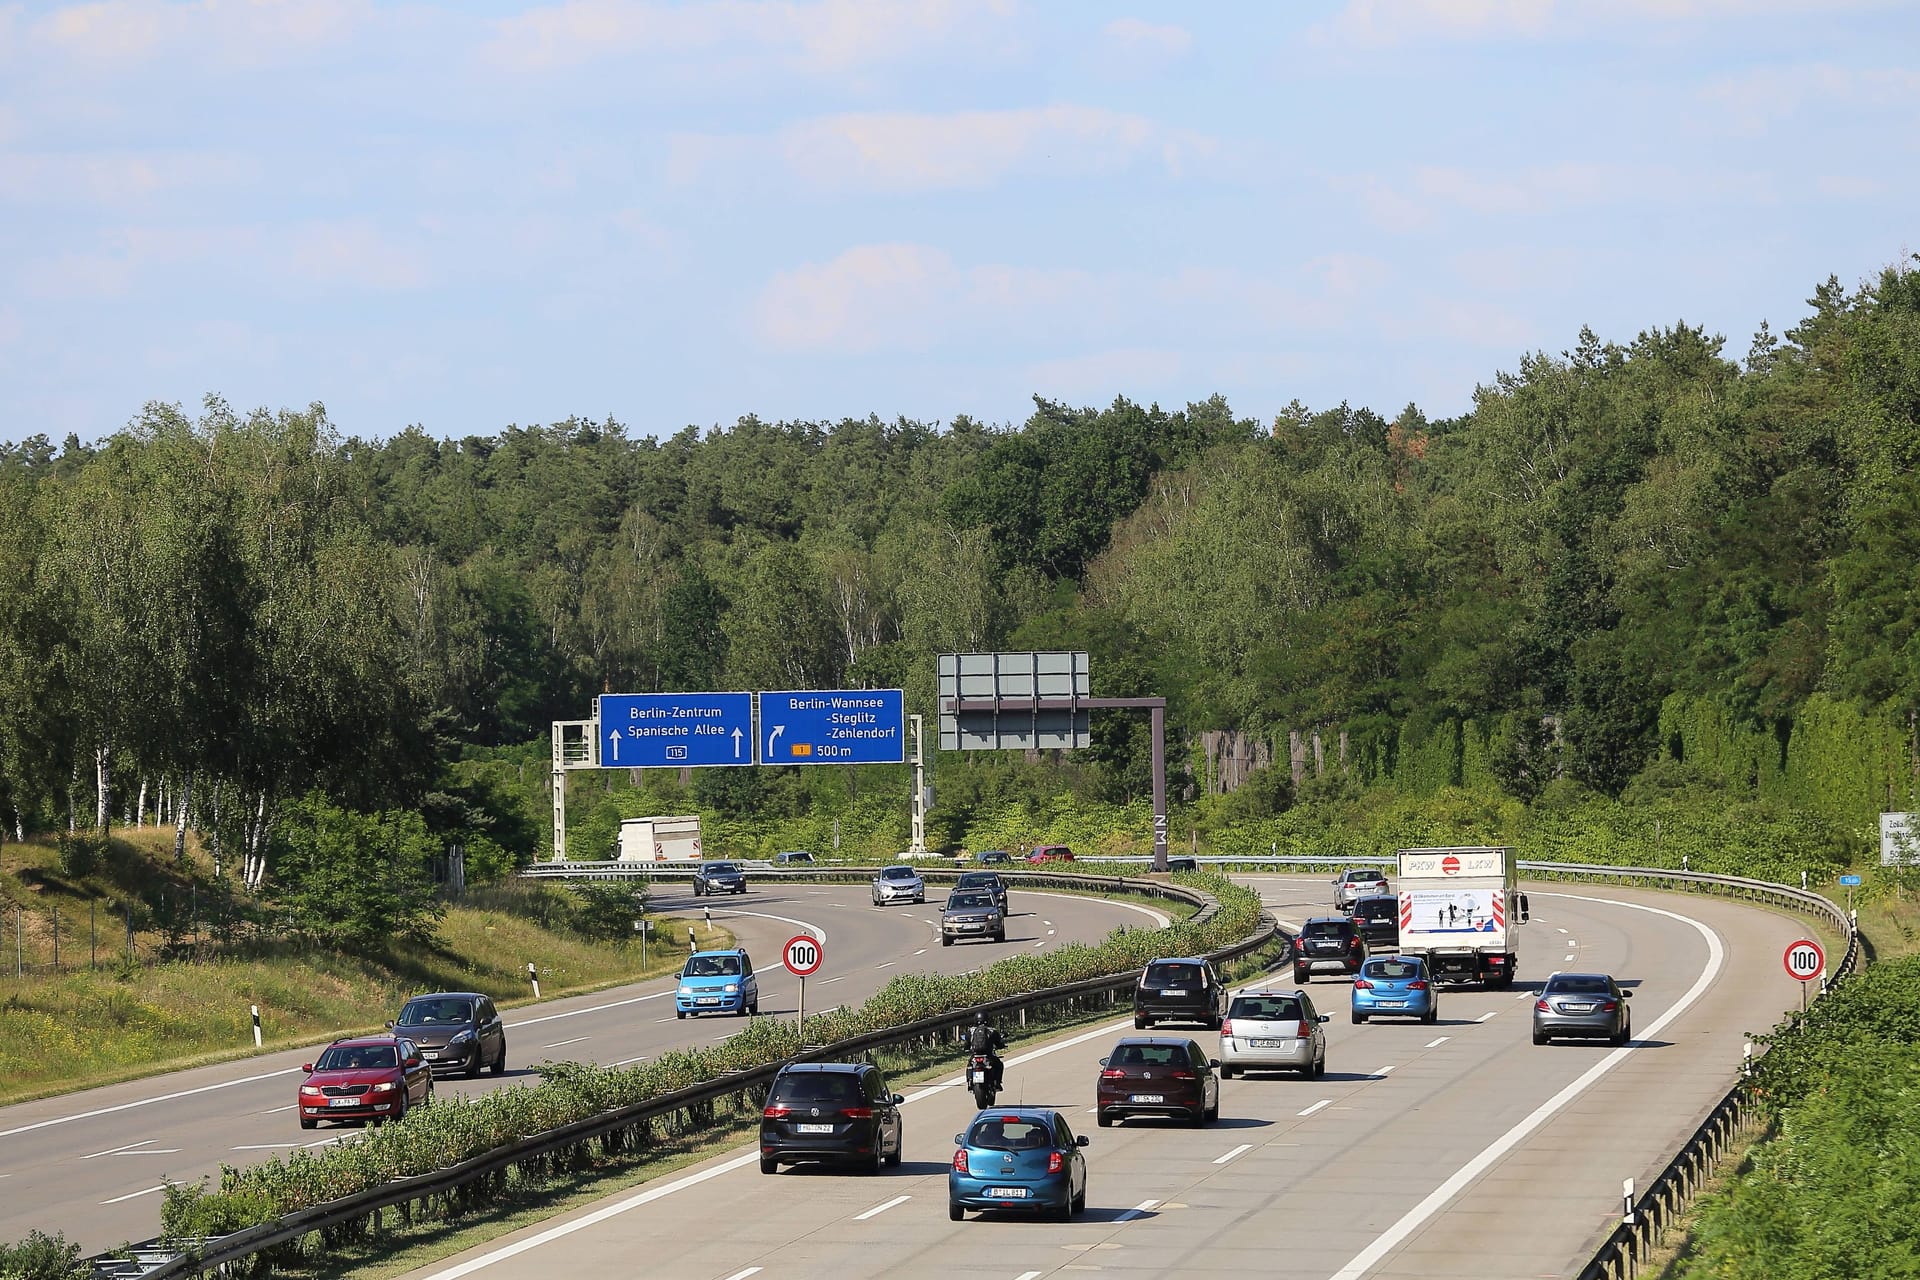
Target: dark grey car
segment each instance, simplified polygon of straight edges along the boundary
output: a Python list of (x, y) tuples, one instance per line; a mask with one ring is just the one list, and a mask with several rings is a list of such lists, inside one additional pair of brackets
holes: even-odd
[(481, 993), (454, 992), (421, 995), (410, 998), (396, 1019), (386, 1025), (416, 1044), (428, 1065), (436, 1072), (462, 1072), (469, 1077), (477, 1076), (484, 1065), (496, 1075), (505, 1073), (507, 1048), (504, 1024), (491, 998)]
[(695, 897), (720, 893), (745, 894), (747, 887), (746, 875), (737, 864), (730, 862), (708, 862), (702, 864), (694, 875), (692, 884)]
[(1008, 912), (1008, 890), (1005, 882), (998, 873), (989, 871), (969, 871), (961, 874), (955, 885), (955, 891), (968, 890), (983, 890), (989, 892), (1003, 912)]
[(1353, 905), (1351, 917), (1370, 950), (1390, 952), (1399, 946), (1399, 898), (1394, 895), (1370, 895), (1359, 899)]
[(955, 941), (969, 938), (990, 939), (1001, 942), (1006, 941), (1005, 914), (987, 889), (956, 890), (949, 897), (942, 911), (941, 928), (943, 946), (951, 946)]
[(1627, 1004), (1631, 993), (1622, 990), (1610, 975), (1589, 973), (1555, 973), (1549, 977), (1533, 1009), (1533, 1043), (1540, 1046), (1555, 1037), (1605, 1038), (1614, 1045), (1625, 1045), (1631, 1038), (1631, 1015)]

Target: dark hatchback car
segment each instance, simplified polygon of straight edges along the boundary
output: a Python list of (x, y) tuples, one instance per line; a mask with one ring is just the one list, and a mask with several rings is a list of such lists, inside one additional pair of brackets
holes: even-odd
[(974, 861), (979, 864), (1003, 864), (1012, 862), (1011, 854), (1005, 850), (994, 849), (981, 851), (974, 855)]
[(506, 1071), (507, 1046), (504, 1024), (492, 1000), (484, 994), (469, 992), (419, 995), (409, 999), (396, 1019), (387, 1026), (416, 1043), (423, 1058), (434, 1071), (463, 1072), (470, 1078), (478, 1075), (484, 1066), (498, 1076)]
[(1199, 1045), (1190, 1039), (1167, 1037), (1127, 1037), (1118, 1042), (1108, 1056), (1102, 1059), (1096, 1095), (1096, 1121), (1102, 1128), (1132, 1115), (1181, 1117), (1196, 1126), (1218, 1119), (1220, 1100), (1218, 1061), (1208, 1058)]
[(827, 1162), (850, 1166), (862, 1172), (877, 1173), (883, 1165), (900, 1165), (903, 1148), (903, 1128), (900, 1109), (905, 1097), (892, 1092), (878, 1068), (868, 1063), (790, 1063), (779, 1072), (769, 1090), (760, 1125), (759, 1163), (762, 1174), (774, 1174), (781, 1164)]
[(1369, 949), (1389, 951), (1397, 949), (1399, 940), (1399, 901), (1396, 895), (1372, 895), (1358, 899), (1354, 904), (1351, 917), (1358, 928)]
[(433, 1075), (415, 1045), (405, 1037), (383, 1036), (345, 1039), (330, 1044), (316, 1062), (302, 1065), (308, 1076), (299, 1087), (297, 1098), (300, 1127), (311, 1130), (322, 1120), (359, 1122), (400, 1120), (412, 1106), (429, 1104), (433, 1098)]
[(1348, 916), (1308, 918), (1294, 940), (1292, 961), (1294, 982), (1301, 984), (1309, 982), (1314, 971), (1334, 969), (1348, 976), (1358, 973), (1368, 954), (1368, 948), (1358, 926)]
[(1134, 997), (1134, 1021), (1137, 1029), (1146, 1029), (1162, 1021), (1196, 1022), (1217, 1031), (1225, 1015), (1229, 994), (1212, 963), (1204, 957), (1172, 957), (1152, 961), (1143, 970)]
[(956, 892), (963, 890), (983, 890), (990, 893), (1003, 913), (1008, 910), (1008, 890), (1005, 882), (997, 872), (985, 871), (969, 871), (961, 874), (954, 887)]
[(708, 862), (702, 864), (694, 874), (692, 884), (694, 896), (711, 895), (718, 893), (744, 894), (747, 889), (746, 875), (737, 864), (730, 862)]

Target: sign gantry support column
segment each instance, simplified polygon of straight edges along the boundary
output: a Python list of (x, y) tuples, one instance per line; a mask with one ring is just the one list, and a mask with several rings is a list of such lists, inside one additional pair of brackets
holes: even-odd
[(909, 852), (917, 855), (926, 853), (925, 824), (927, 806), (923, 738), (923, 717), (917, 713), (907, 717), (911, 727), (912, 741), (912, 776), (911, 839)]

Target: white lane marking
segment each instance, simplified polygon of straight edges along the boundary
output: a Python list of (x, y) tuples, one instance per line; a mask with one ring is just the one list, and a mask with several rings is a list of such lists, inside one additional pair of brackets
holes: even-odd
[(144, 1148), (142, 1149), (122, 1151), (114, 1154), (122, 1156), (140, 1156), (158, 1154), (177, 1154), (182, 1149), (174, 1148)]
[(1311, 1105), (1307, 1108), (1297, 1113), (1301, 1117), (1309, 1116), (1330, 1105), (1331, 1105), (1332, 1099), (1323, 1099)]
[(503, 1024), (509, 1029), (517, 1029), (540, 1023), (580, 1016), (670, 997), (675, 993), (670, 990), (569, 1011), (543, 1015)]
[[(1164, 913), (1137, 904), (1115, 901), (1111, 899), (1093, 899), (1104, 902), (1108, 905), (1136, 911), (1155, 919), (1161, 928), (1171, 927), (1172, 922), (1171, 917)], [(1034, 896), (1075, 899), (1077, 895), (1064, 894), (1033, 890), (1022, 890), (1028, 896)], [(1083, 902), (1088, 899), (1080, 898)]]
[[(1334, 1275), (1330, 1280), (1358, 1280), (1386, 1255), (1413, 1234), (1478, 1177), (1585, 1090), (1636, 1050), (1630, 1046), (1616, 1048), (1486, 1147), (1379, 1236)], [(1667, 910), (1642, 904), (1577, 895), (1550, 893), (1542, 895), (1648, 912), (1687, 924), (1700, 933), (1708, 945), (1708, 962), (1699, 977), (1677, 1002), (1641, 1034), (1641, 1040), (1656, 1035), (1688, 1009), (1712, 985), (1724, 963), (1725, 950), (1718, 935), (1701, 921)]]
[(1036, 949), (1045, 945), (1045, 940), (1043, 939), (1032, 943)]
[(1021, 1274), (1016, 1280), (1037, 1280), (1044, 1273), (1040, 1271), (1028, 1271)]
[(854, 1221), (865, 1221), (871, 1219), (888, 1210), (909, 1200), (913, 1197), (908, 1194), (902, 1194), (855, 1216)]
[(157, 1192), (165, 1190), (165, 1183), (121, 1196), (99, 1202), (102, 1206), (115, 1204)]
[(271, 1115), (293, 1110), (297, 1109), (299, 1103), (282, 1106), (259, 1113), (263, 1115)]
[(1497, 1011), (1490, 1011), (1481, 1015), (1474, 1020), (1478, 1023), (1483, 1023), (1497, 1014)]
[(297, 1067), (239, 1078), (98, 1109), (53, 1118), (1, 1131), (0, 1138), (71, 1122), (119, 1112), (155, 1103), (163, 1102), (242, 1084), (265, 1080), (300, 1072)]
[(150, 1145), (156, 1139), (149, 1139), (79, 1157), (83, 1161), (129, 1151), (139, 1147)]
[(1114, 1223), (1122, 1223), (1135, 1220), (1154, 1208), (1160, 1201), (1153, 1199), (1148, 1199), (1119, 1215), (1114, 1219)]
[(1052, 929), (1048, 929), (1048, 936), (1055, 936), (1058, 930)]
[(252, 1150), (273, 1150), (298, 1145), (292, 1139), (280, 1143), (260, 1144), (249, 1144), (236, 1146), (232, 1149), (237, 1151)]
[(921, 949), (917, 950), (913, 953), (915, 957), (926, 954), (926, 948)]
[(671, 1022), (677, 1020), (674, 1018), (662, 1018), (654, 1020), (656, 1025), (662, 1023)]
[(640, 1055), (630, 1058), (617, 1061), (609, 1065), (616, 1067), (647, 1060), (647, 1055)]
[(1515, 996), (1515, 1000), (1522, 1000), (1534, 998), (1535, 993), (1530, 991), (1524, 991)]
[(766, 913), (739, 910), (735, 909), (729, 913), (738, 916), (749, 916), (768, 919), (802, 928), (815, 935), (816, 939), (823, 944), (827, 941), (826, 931), (819, 926), (802, 920)]
[(1571, 962), (1575, 957), (1570, 954), (1565, 957), (1563, 962)]
[(587, 1036), (582, 1036), (540, 1046), (546, 1049), (561, 1047), (582, 1042), (590, 1038)]
[(1441, 1036), (1430, 1042), (1424, 1047), (1430, 1049), (1438, 1046), (1446, 1042), (1451, 1037)]
[(304, 1144), (302, 1149), (311, 1149), (317, 1147), (344, 1143), (344, 1139), (339, 1136), (335, 1136), (317, 1141)]
[(1251, 1149), (1252, 1144), (1241, 1144), (1214, 1160), (1213, 1164), (1222, 1165), (1227, 1163)]
[(1570, 948), (1574, 948), (1578, 945), (1577, 941), (1569, 937), (1566, 944)]
[(763, 1268), (759, 1266), (752, 1266), (737, 1272), (725, 1278), (725, 1280), (744, 1280), (761, 1272)]
[(1559, 928), (1558, 932), (1564, 935), (1570, 932), (1565, 928)]
[(893, 966), (899, 962), (896, 961), (888, 961), (875, 966), (876, 969), (882, 969)]
[(1379, 1068), (1372, 1074), (1373, 1078), (1379, 1078), (1385, 1076), (1395, 1069), (1395, 1065), (1389, 1065)]
[(1051, 926), (1055, 923), (1049, 919), (1043, 919), (1043, 925)]
[(824, 985), (845, 980), (846, 974), (832, 978), (821, 980), (817, 985)]

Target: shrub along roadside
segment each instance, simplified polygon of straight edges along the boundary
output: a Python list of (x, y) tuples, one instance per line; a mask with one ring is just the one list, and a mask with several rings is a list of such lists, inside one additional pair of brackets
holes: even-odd
[[(170, 1240), (223, 1234), (395, 1180), (434, 1172), (526, 1137), (743, 1069), (779, 1061), (798, 1053), (804, 1037), (790, 1020), (758, 1019), (744, 1032), (719, 1045), (668, 1053), (625, 1070), (550, 1063), (540, 1085), (505, 1088), (411, 1112), (403, 1121), (366, 1130), (362, 1141), (279, 1156), (245, 1169), (224, 1168), (218, 1190), (183, 1185), (168, 1189), (162, 1211), (163, 1235)], [(1261, 907), (1257, 894), (1213, 874), (1183, 876), (1184, 881), (1216, 897), (1221, 907), (1206, 924), (1181, 923), (1165, 929), (1117, 930), (1099, 945), (1069, 944), (1050, 954), (1011, 956), (974, 975), (900, 975), (859, 1008), (829, 1010), (806, 1019), (804, 1043), (824, 1043), (966, 1008), (974, 1004), (1135, 969), (1160, 956), (1209, 952), (1244, 938), (1257, 929)]]

